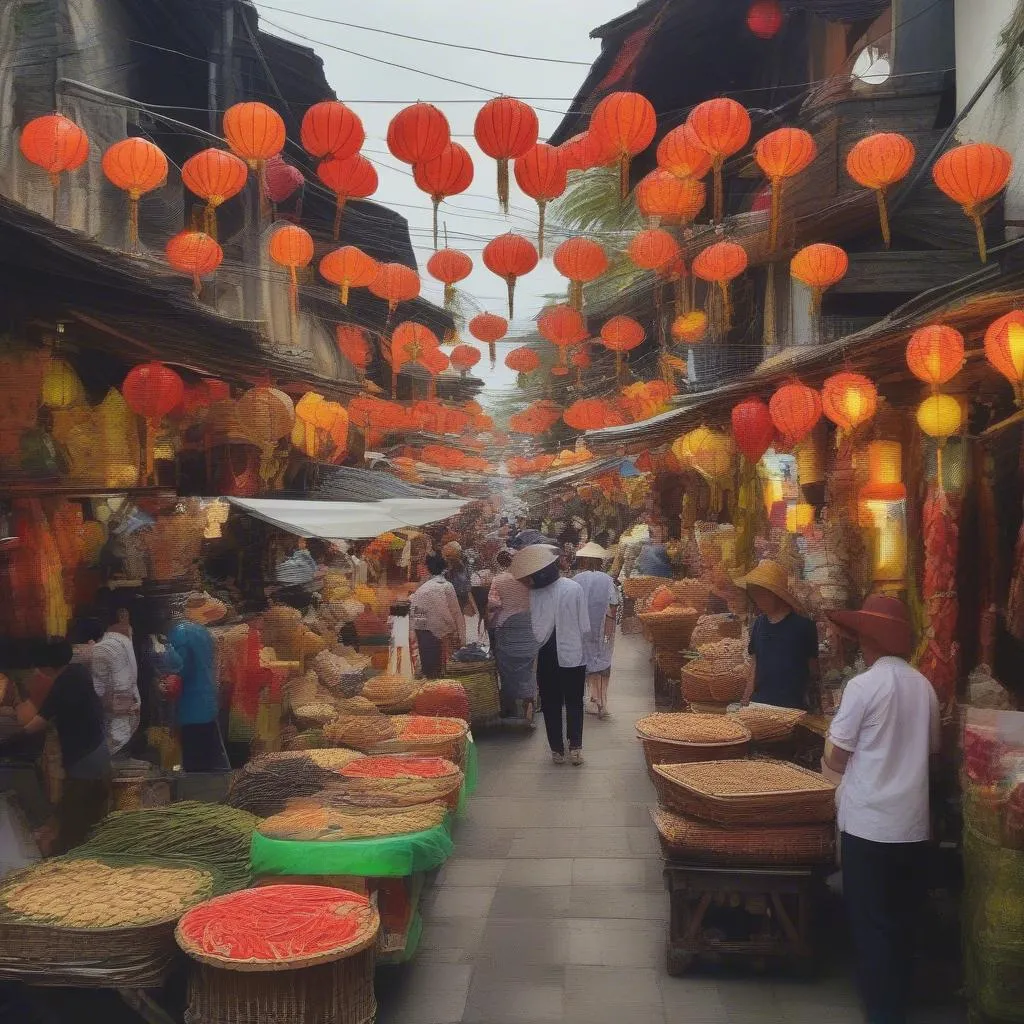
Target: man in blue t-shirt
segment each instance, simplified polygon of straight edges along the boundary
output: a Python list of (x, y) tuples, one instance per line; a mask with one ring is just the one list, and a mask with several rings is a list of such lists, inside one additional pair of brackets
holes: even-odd
[(752, 702), (804, 710), (810, 708), (809, 691), (812, 679), (818, 676), (818, 637), (815, 623), (797, 612), (798, 603), (789, 590), (787, 574), (782, 565), (766, 559), (737, 583), (746, 591), (760, 612), (751, 626), (748, 652), (752, 659), (751, 671), (743, 699), (744, 705)]

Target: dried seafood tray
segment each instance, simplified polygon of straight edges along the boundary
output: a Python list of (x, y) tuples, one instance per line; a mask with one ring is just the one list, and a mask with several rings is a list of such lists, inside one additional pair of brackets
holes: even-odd
[(804, 824), (832, 822), (835, 816), (835, 786), (817, 774), (786, 762), (766, 760), (727, 760), (669, 765), (654, 765), (651, 770), (660, 805), (666, 810), (726, 826)]

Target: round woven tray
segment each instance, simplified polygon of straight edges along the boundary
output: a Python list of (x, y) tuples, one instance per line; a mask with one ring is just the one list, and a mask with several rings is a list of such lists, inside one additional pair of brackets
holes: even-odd
[(314, 799), (299, 799), (292, 802), (282, 811), (263, 820), (256, 831), (267, 838), (293, 842), (343, 842), (350, 839), (367, 839), (410, 834), (436, 827), (442, 823), (449, 812), (447, 805), (440, 801), (426, 801), (402, 807), (365, 807), (349, 805), (344, 799), (327, 803)]
[(660, 577), (646, 576), (634, 576), (621, 581), (623, 593), (626, 597), (634, 600), (646, 597), (660, 586), (670, 583), (671, 581)]
[[(386, 758), (380, 755), (367, 757), (351, 774), (342, 769), (340, 773), (344, 781), (346, 801), (368, 807), (401, 807), (441, 800), (453, 810), (457, 806), (464, 774), (454, 763), (442, 758), (419, 759), (412, 755), (398, 755)], [(419, 760), (434, 762), (444, 770), (442, 775), (420, 775), (413, 769)], [(373, 769), (375, 760), (392, 763), (385, 765), (390, 773), (383, 775), (366, 775), (359, 772)], [(405, 760), (410, 764), (410, 770), (393, 772), (394, 763)]]
[[(741, 725), (734, 728), (718, 716), (679, 714), (670, 719), (660, 715), (648, 716), (636, 722), (637, 734), (642, 744), (649, 771), (656, 764), (674, 764), (712, 760), (725, 760), (745, 757), (749, 751), (750, 741), (749, 731)], [(670, 722), (676, 723), (683, 729), (692, 722), (695, 729), (712, 727), (719, 732), (736, 732), (736, 737), (716, 740), (706, 739), (683, 739), (667, 735), (659, 729), (659, 723)]]
[(368, 680), (362, 689), (361, 696), (377, 705), (382, 712), (389, 713), (409, 710), (419, 687), (415, 681), (398, 675), (383, 673)]
[[(175, 939), (183, 952), (196, 961), (225, 970), (241, 972), (268, 972), (289, 971), (352, 957), (374, 945), (380, 928), (380, 917), (372, 904), (353, 893), (327, 886), (283, 886), (265, 886), (223, 896), (207, 902), (194, 909), (206, 911), (223, 904), (227, 913), (231, 906), (244, 907), (246, 903), (257, 899), (261, 907), (268, 897), (285, 897), (288, 890), (301, 889), (305, 895), (312, 895), (309, 890), (319, 890), (325, 907), (344, 904), (352, 907), (352, 913), (359, 918), (359, 927), (355, 936), (326, 951), (280, 959), (240, 959), (216, 954), (200, 948), (185, 934), (189, 926), (191, 911), (182, 916), (175, 930)], [(352, 897), (348, 901), (341, 897)]]
[[(388, 754), (415, 753), (446, 758), (460, 767), (464, 766), (465, 753), (469, 727), (465, 720), (423, 716), (393, 716), (391, 720), (397, 733), (395, 738), (376, 743), (366, 749), (368, 754)], [(413, 722), (425, 730), (435, 728), (437, 733), (426, 732), (415, 735), (402, 735), (408, 725)]]

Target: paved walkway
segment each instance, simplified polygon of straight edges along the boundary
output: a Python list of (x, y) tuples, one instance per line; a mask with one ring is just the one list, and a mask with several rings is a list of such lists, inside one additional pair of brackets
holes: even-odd
[(664, 969), (668, 900), (662, 881), (660, 851), (647, 810), (655, 801), (632, 724), (653, 709), (652, 673), (646, 644), (637, 637), (618, 637), (610, 698), (614, 720), (603, 722), (587, 715), (584, 740), (585, 767), (552, 765), (540, 723), (533, 734), (484, 737), (480, 743), (480, 786), (455, 834), (456, 850), (424, 900), (425, 928), (420, 952), (411, 964), (379, 971), (380, 1024), (544, 1024), (674, 1024), (854, 1024), (861, 1020), (846, 972), (808, 983), (713, 975), (670, 979)]

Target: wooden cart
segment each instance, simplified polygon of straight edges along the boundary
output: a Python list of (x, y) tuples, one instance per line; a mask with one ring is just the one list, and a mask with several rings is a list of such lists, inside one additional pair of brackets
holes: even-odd
[(810, 972), (816, 965), (817, 946), (813, 927), (824, 890), (824, 869), (814, 867), (774, 868), (717, 868), (667, 861), (663, 872), (670, 897), (670, 918), (666, 966), (671, 977), (685, 974), (698, 960), (712, 963), (744, 961), (759, 970), (771, 963)]

